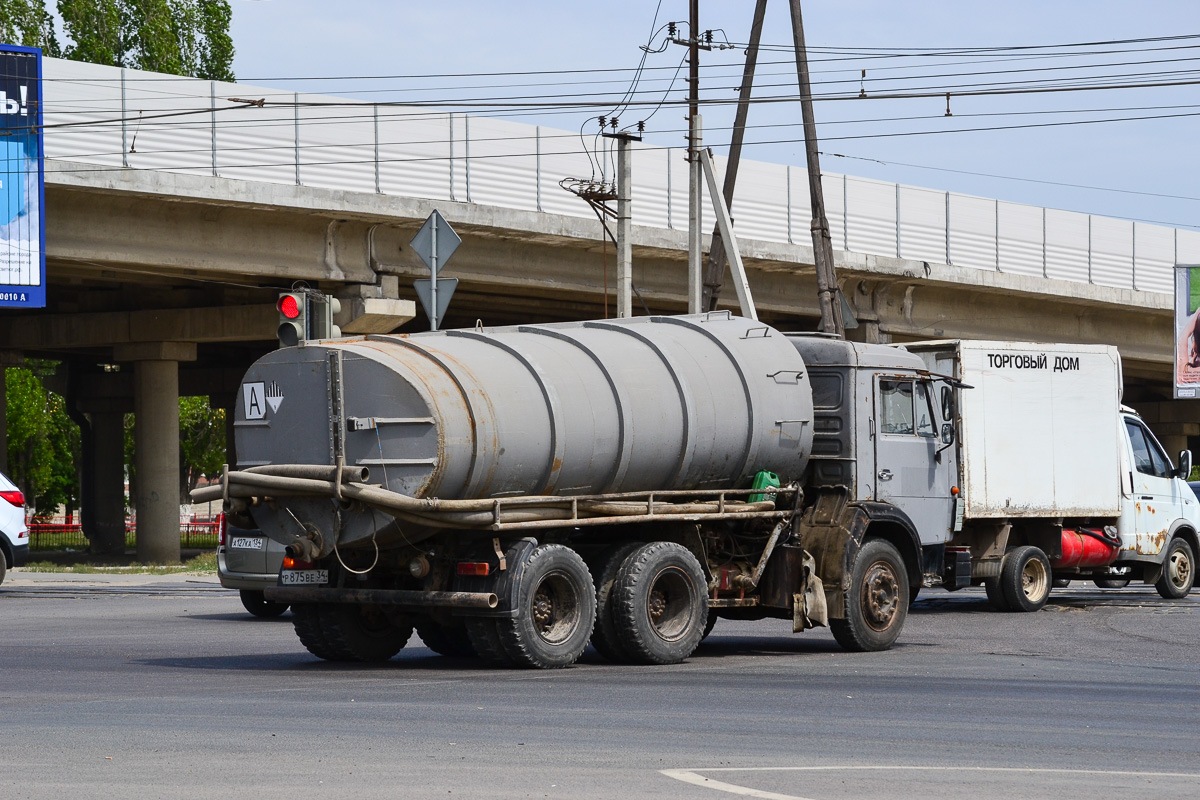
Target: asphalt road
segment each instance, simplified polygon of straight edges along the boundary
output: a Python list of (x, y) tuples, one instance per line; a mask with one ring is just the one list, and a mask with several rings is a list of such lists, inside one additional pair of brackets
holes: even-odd
[(1193, 796), (1200, 785), (1200, 593), (1168, 603), (1145, 587), (1116, 591), (1058, 589), (1048, 609), (1028, 616), (991, 612), (980, 592), (930, 592), (916, 605), (898, 647), (881, 654), (844, 654), (825, 631), (793, 636), (786, 622), (721, 623), (691, 661), (675, 667), (616, 667), (589, 651), (576, 667), (558, 672), (496, 671), (432, 654), (415, 638), (397, 658), (383, 665), (350, 666), (321, 663), (301, 649), (288, 616), (262, 621), (245, 614), (235, 596), (210, 584), (159, 578), (94, 587), (39, 582), (13, 574), (0, 589), (0, 797), (5, 798), (414, 798), (810, 798), (814, 800), (916, 796), (939, 798), (1053, 797), (1057, 800)]

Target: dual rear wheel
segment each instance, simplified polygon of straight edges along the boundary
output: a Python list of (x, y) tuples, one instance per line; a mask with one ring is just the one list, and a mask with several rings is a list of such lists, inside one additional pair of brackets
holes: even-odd
[(602, 554), (596, 565), (597, 615), (591, 638), (592, 645), (606, 658), (617, 663), (672, 664), (681, 662), (691, 655), (715, 622), (708, 609), (707, 581), (697, 558), (683, 546), (672, 542), (622, 543)]

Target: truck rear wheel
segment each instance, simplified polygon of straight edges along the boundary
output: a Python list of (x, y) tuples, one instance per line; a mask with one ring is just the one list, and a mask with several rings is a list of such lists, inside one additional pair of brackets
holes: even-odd
[(431, 650), (438, 654), (449, 657), (467, 658), (476, 656), (476, 652), (472, 645), (466, 629), (460, 620), (456, 620), (450, 625), (443, 625), (430, 618), (426, 617), (416, 622), (416, 631), (422, 642)]
[(1183, 538), (1175, 537), (1168, 547), (1162, 575), (1156, 583), (1155, 588), (1162, 597), (1168, 599), (1179, 599), (1185, 597), (1192, 589), (1195, 579), (1195, 561), (1191, 546)]
[(620, 544), (606, 551), (599, 559), (598, 568), (594, 574), (597, 597), (596, 622), (591, 637), (591, 644), (605, 658), (615, 663), (627, 663), (631, 658), (617, 630), (613, 615), (612, 600), (612, 588), (618, 572), (624, 562), (631, 553), (643, 546), (641, 542)]
[(860, 652), (888, 650), (898, 637), (907, 615), (910, 593), (907, 570), (897, 549), (887, 541), (876, 539), (864, 543), (857, 554), (851, 576), (851, 585), (845, 596), (845, 619), (829, 619), (830, 628), (838, 643), (847, 650)]
[(1049, 596), (1052, 584), (1051, 571), (1048, 559), (1039, 548), (1032, 546), (1020, 546), (1008, 551), (1003, 559), (998, 583), (1010, 611), (1029, 612), (1040, 610), (1045, 604)]
[(983, 581), (988, 600), (994, 609), (998, 611), (1011, 611), (1008, 601), (1001, 586), (1001, 580), (999, 576), (985, 578)]
[(632, 661), (648, 664), (670, 664), (682, 662), (692, 654), (702, 639), (708, 620), (707, 581), (696, 557), (686, 548), (674, 542), (654, 542), (639, 547), (626, 558), (614, 582), (612, 594), (613, 615), (617, 630)]
[(298, 636), (310, 653), (325, 660), (349, 662), (371, 662), (388, 660), (398, 653), (411, 637), (413, 629), (410, 623), (398, 623), (376, 608), (351, 604), (329, 603), (298, 604), (293, 607), (293, 623)]
[(585, 563), (575, 551), (563, 545), (545, 544), (535, 548), (529, 556), (517, 590), (517, 616), (513, 618), (497, 618), (495, 622), (501, 644), (510, 659), (518, 666), (547, 669), (565, 667), (574, 663), (585, 649), (593, 631), (596, 612), (596, 595), (591, 576)]
[(509, 657), (501, 642), (495, 618), (469, 617), (465, 619), (465, 628), (470, 644), (477, 655), (487, 664), (491, 666), (505, 668), (516, 666), (515, 662)]

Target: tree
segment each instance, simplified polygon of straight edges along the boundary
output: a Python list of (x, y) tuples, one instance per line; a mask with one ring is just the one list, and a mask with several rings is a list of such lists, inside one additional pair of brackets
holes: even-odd
[(0, 0), (0, 41), (30, 47), (41, 47), (45, 55), (56, 57), (62, 54), (54, 31), (53, 18), (46, 9), (45, 0)]
[[(229, 30), (232, 15), (228, 0), (58, 0), (58, 9), (63, 20), (64, 32), (71, 42), (64, 54), (71, 59), (216, 80), (233, 81), (232, 62), (234, 50)], [(0, 0), (0, 2), (17, 2), (21, 0)], [(27, 3), (45, 0), (22, 0)]]
[(60, 505), (71, 511), (78, 507), (78, 459), (81, 448), (79, 427), (67, 416), (63, 399), (58, 395), (45, 389), (42, 379), (55, 371), (57, 362), (28, 359), (24, 368), (10, 368), (6, 370), (8, 460), (10, 476), (26, 496), (27, 503), (42, 514), (54, 513)]
[(207, 397), (181, 397), (179, 406), (180, 426), (180, 454), (181, 502), (189, 502), (188, 493), (196, 488), (201, 477), (213, 478), (220, 475), (226, 459), (225, 409), (212, 408)]

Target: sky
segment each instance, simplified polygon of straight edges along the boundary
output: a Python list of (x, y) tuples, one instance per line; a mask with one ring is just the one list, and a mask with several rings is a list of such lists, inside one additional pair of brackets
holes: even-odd
[[(1138, 3), (1011, 0), (1003, 3), (873, 0), (804, 0), (804, 21), (811, 65), (823, 170), (1032, 204), (1200, 229), (1200, 1), (1146, 0)], [(241, 82), (382, 101), (497, 102), (470, 112), (502, 116), (559, 128), (595, 130), (594, 116), (607, 113), (631, 84), (648, 40), (653, 42), (636, 96), (648, 100), (684, 97), (686, 65), (671, 85), (685, 50), (651, 31), (687, 17), (687, 0), (607, 0), (603, 3), (458, 0), (416, 3), (388, 0), (232, 0), (236, 74)], [(803, 166), (805, 162), (798, 101), (752, 105), (744, 158)], [(796, 95), (788, 0), (769, 0), (754, 97)], [(753, 0), (700, 0), (700, 30), (714, 30), (714, 41), (744, 45), (749, 36)], [(734, 101), (745, 56), (743, 47), (701, 53), (703, 98), (715, 101)], [(645, 138), (654, 144), (682, 146), (685, 107), (641, 105), (621, 111), (621, 127), (648, 116)], [(948, 117), (945, 91), (1190, 81), (1192, 85), (951, 97)], [(718, 153), (726, 150), (734, 106), (726, 102), (704, 108), (705, 141)], [(496, 99), (516, 95), (537, 102), (549, 95), (588, 100), (590, 108), (517, 109)], [(935, 95), (909, 99), (874, 97), (902, 92)], [(822, 99), (864, 90), (868, 98)]]

